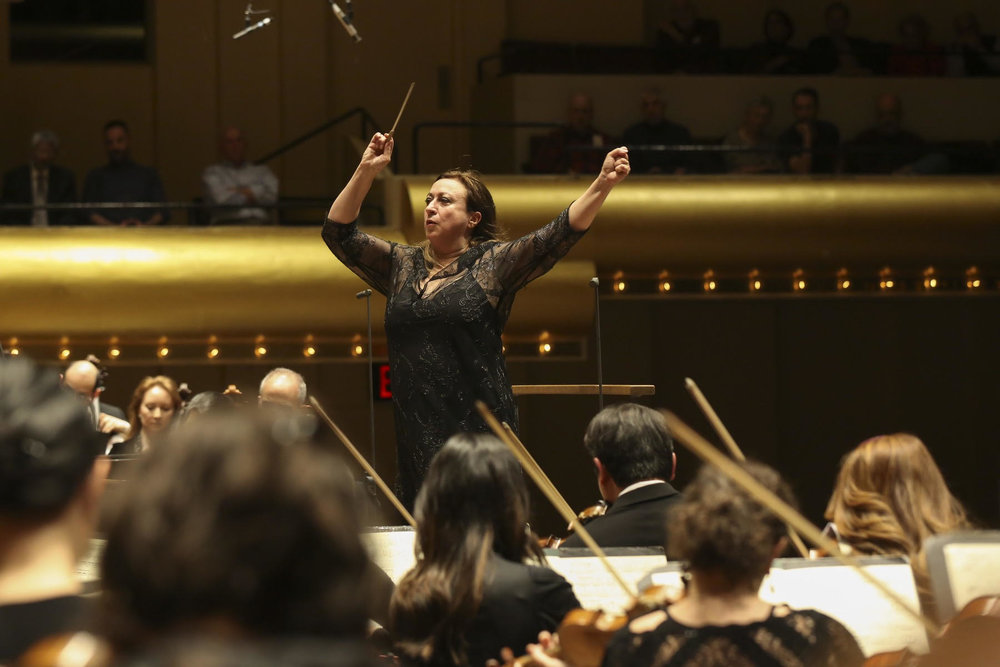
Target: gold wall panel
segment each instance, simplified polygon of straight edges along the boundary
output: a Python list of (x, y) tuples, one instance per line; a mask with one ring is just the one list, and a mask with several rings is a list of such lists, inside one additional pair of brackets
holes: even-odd
[[(860, 269), (890, 264), (897, 267), (992, 265), (1000, 262), (1000, 179), (964, 177), (926, 178), (893, 178), (863, 177), (834, 179), (781, 177), (632, 177), (612, 192), (592, 229), (569, 257), (593, 259), (602, 273), (617, 270), (654, 273), (659, 270), (750, 269), (834, 268), (841, 266)], [(511, 236), (519, 236), (544, 224), (584, 191), (590, 179), (561, 176), (543, 177), (491, 176), (486, 179), (497, 204), (499, 220)], [(406, 177), (410, 212), (404, 218), (404, 232), (410, 239), (422, 236), (423, 200), (433, 176)]]
[[(109, 228), (0, 228), (0, 338), (63, 335), (111, 336), (304, 334), (349, 335), (365, 330), (365, 306), (354, 295), (366, 286), (330, 253), (320, 238), (320, 229), (257, 227), (107, 229)], [(591, 261), (566, 262), (525, 290), (516, 302), (508, 332), (537, 334), (540, 330), (577, 334), (588, 329), (592, 315), (592, 298), (586, 282), (595, 272)], [(381, 336), (385, 300), (376, 293), (372, 306), (375, 334)], [(401, 243), (405, 239), (390, 230), (379, 230), (380, 236)]]

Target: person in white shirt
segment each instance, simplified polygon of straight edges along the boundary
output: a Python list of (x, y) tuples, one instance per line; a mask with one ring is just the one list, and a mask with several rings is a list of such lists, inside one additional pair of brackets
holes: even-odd
[(259, 206), (274, 204), (278, 197), (278, 179), (267, 166), (254, 164), (246, 160), (247, 142), (243, 131), (235, 127), (226, 127), (220, 138), (220, 153), (223, 161), (206, 168), (202, 176), (202, 184), (206, 203), (219, 206), (211, 215), (211, 224), (262, 224), (273, 220), (268, 210)]

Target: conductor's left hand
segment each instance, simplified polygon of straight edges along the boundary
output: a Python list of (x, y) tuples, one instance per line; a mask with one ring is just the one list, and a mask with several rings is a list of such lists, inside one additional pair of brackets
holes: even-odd
[(612, 186), (616, 185), (625, 179), (630, 172), (630, 165), (627, 147), (622, 146), (613, 150), (607, 154), (604, 160), (601, 171), (601, 176)]

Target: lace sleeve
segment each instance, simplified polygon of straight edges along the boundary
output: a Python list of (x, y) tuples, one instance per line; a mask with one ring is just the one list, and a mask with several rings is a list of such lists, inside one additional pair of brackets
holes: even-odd
[(571, 248), (586, 233), (573, 230), (569, 224), (569, 211), (568, 206), (552, 221), (540, 229), (513, 241), (498, 244), (494, 250), (494, 264), (498, 281), (505, 291), (514, 292), (551, 269), (557, 261), (567, 254)]
[(360, 231), (356, 222), (341, 224), (326, 219), (322, 232), (322, 237), (333, 254), (346, 266), (372, 288), (385, 295), (389, 293), (391, 282), (392, 255), (394, 243), (383, 240)]

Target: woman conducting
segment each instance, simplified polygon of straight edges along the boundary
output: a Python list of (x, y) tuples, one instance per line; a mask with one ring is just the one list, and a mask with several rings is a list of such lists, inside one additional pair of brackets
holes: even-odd
[(517, 428), (517, 411), (502, 352), (501, 336), (517, 290), (553, 267), (590, 226), (610, 191), (630, 173), (627, 148), (616, 148), (606, 156), (600, 174), (582, 195), (545, 227), (514, 241), (500, 242), (493, 197), (476, 172), (461, 170), (446, 171), (435, 180), (426, 196), (424, 214), (426, 241), (419, 246), (400, 245), (367, 235), (357, 228), (356, 221), (363, 201), (378, 173), (390, 162), (394, 139), (375, 133), (354, 174), (330, 208), (322, 235), (333, 254), (369, 285), (387, 297), (385, 324), (387, 333), (397, 439), (398, 494), (410, 508), (432, 458), (446, 439), (454, 433), (487, 430), (474, 407), (476, 399), (485, 402), (498, 418)]

